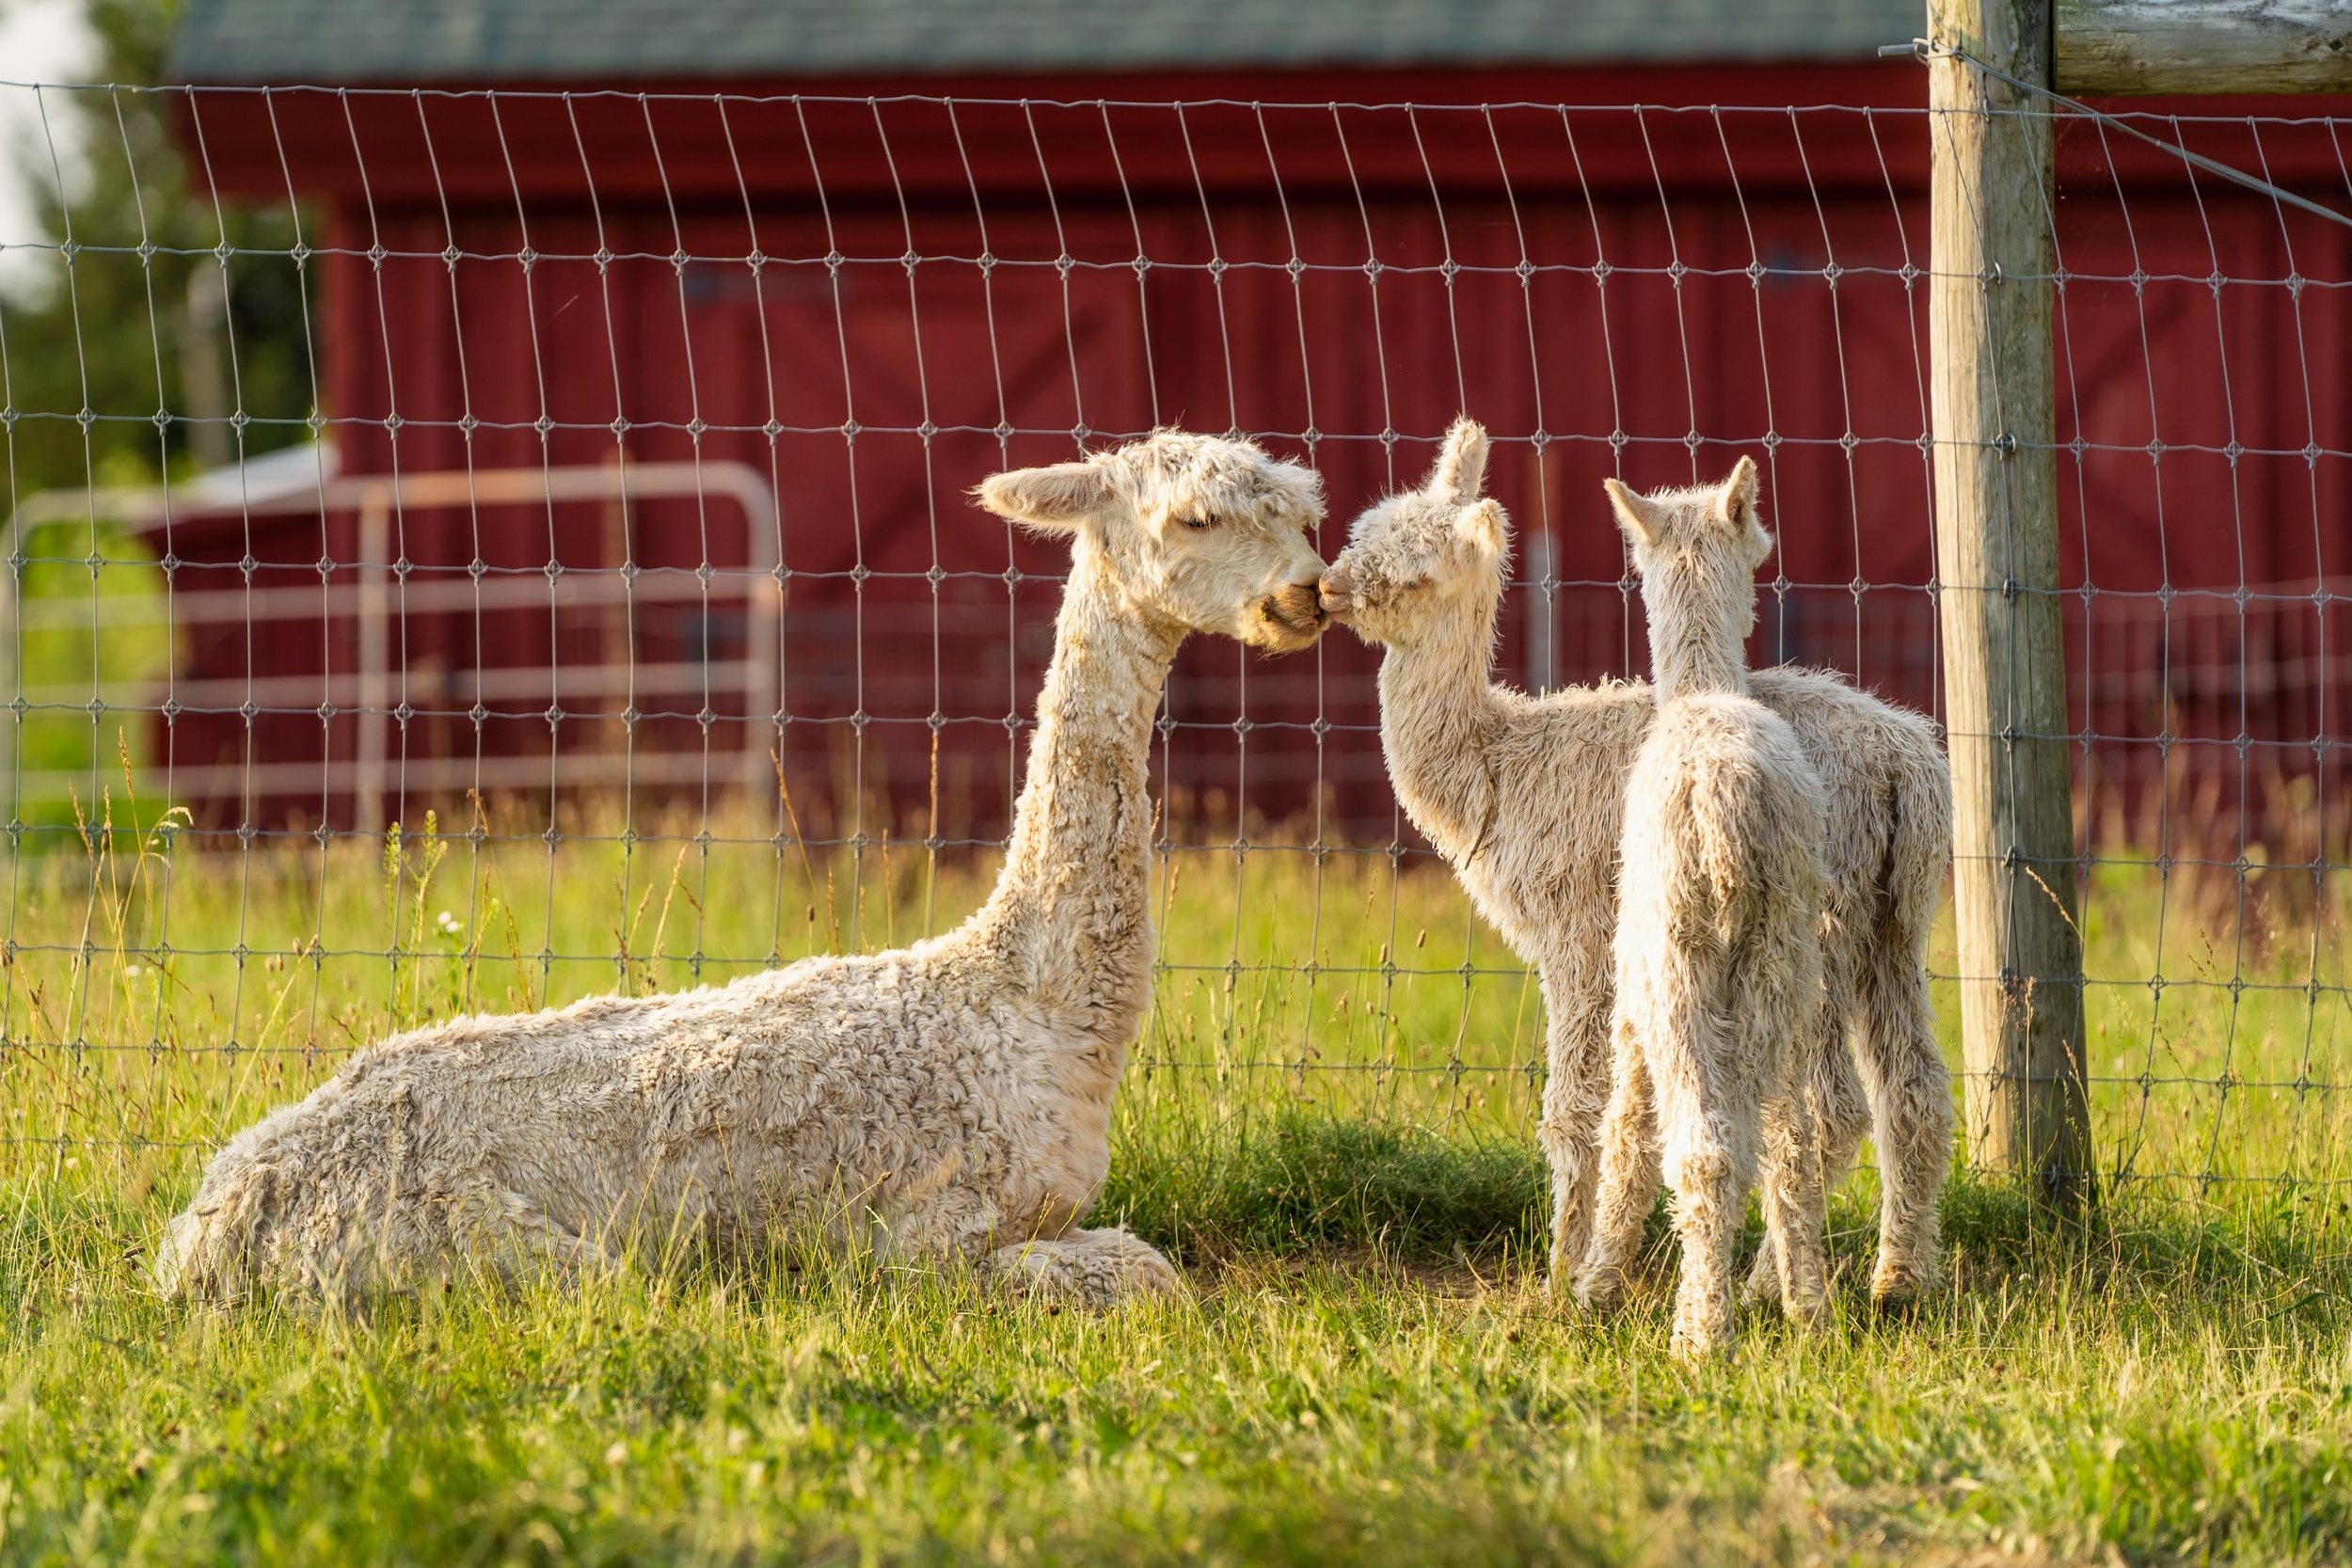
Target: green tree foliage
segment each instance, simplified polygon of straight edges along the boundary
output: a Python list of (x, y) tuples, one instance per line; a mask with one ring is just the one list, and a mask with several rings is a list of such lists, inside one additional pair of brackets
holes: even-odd
[[(0, 295), (0, 392), (12, 415), (0, 465), (11, 501), (51, 486), (136, 483), (252, 455), (302, 439), (315, 401), (306, 309), (307, 270), (294, 259), (298, 215), (289, 202), (262, 209), (216, 202), (194, 177), (188, 153), (199, 149), (185, 95), (124, 87), (42, 91), (49, 137), (17, 152), (40, 198), (40, 234), (50, 245), (19, 270), (14, 296)], [(118, 84), (159, 80), (173, 0), (92, 0), (87, 17), (102, 49), (95, 77)]]
[[(124, 87), (41, 89), (42, 137), (12, 150), (39, 201), (35, 233), (0, 235), (19, 251), (0, 299), (0, 508), (11, 514), (41, 491), (144, 484), (242, 460), (306, 438), (316, 408), (308, 307), (311, 277), (294, 256), (302, 217), (291, 202), (247, 208), (215, 199), (201, 182), (199, 125), (185, 95), (128, 86), (159, 82), (176, 0), (90, 0), (87, 20), (100, 46), (93, 79)], [(13, 719), (0, 723), (10, 819), (52, 830), (23, 841), (30, 847), (71, 832), (76, 796), (87, 805), (152, 749), (155, 721), (146, 712), (169, 656), (156, 541), (100, 508), (70, 506), (61, 517), (12, 530), (10, 569), (19, 613), (5, 650)]]

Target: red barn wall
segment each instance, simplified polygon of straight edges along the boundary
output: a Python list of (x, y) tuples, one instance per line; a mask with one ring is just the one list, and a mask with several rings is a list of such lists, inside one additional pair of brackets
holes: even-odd
[[(1645, 660), (1598, 478), (1685, 483), (1756, 453), (1782, 545), (1756, 656), (1831, 665), (1903, 702), (1937, 705), (1925, 386), (1925, 125), (1916, 114), (1354, 113), (780, 103), (715, 105), (596, 99), (569, 106), (577, 154), (567, 160), (555, 100), (458, 101), (353, 126), (349, 160), (373, 177), (359, 193), (330, 148), (309, 182), (336, 192), (321, 328), (325, 403), (349, 472), (676, 459), (743, 460), (772, 479), (784, 570), (782, 752), (811, 832), (879, 832), (847, 781), (891, 803), (893, 832), (987, 839), (1003, 832), (1024, 718), (1047, 650), (1061, 555), (975, 510), (963, 494), (983, 474), (1169, 423), (1248, 430), (1322, 470), (1332, 501), (1327, 556), (1366, 499), (1417, 476), (1458, 407), (1498, 436), (1492, 485), (1517, 520), (1523, 578), (1506, 618), (1502, 670), (1521, 680), (1636, 673)], [(2334, 786), (2341, 757), (2313, 739), (2344, 729), (2342, 610), (2312, 596), (2352, 550), (2345, 494), (2343, 231), (2068, 132), (2061, 212), (2060, 493), (2082, 776), (2111, 831), (2143, 838), (2192, 816), (2203, 847), (2274, 832), (2294, 777)], [(1196, 811), (1283, 818), (1323, 806), (1329, 833), (1386, 840), (1394, 818), (1378, 757), (1370, 656), (1343, 631), (1310, 655), (1272, 661), (1197, 640), (1170, 689), (1167, 776)], [(740, 573), (755, 557), (739, 514), (679, 499), (592, 523), (533, 508), (404, 516), (398, 546), (419, 580), (485, 569)], [(548, 692), (436, 708), (428, 681), (404, 742), (412, 751), (521, 754), (628, 740), (648, 754), (703, 744), (691, 704), (573, 703), (551, 732)], [(596, 636), (537, 616), (406, 616), (400, 657), (424, 672), (600, 657)], [(640, 662), (739, 657), (742, 619), (675, 603), (649, 607), (634, 627)], [(273, 561), (358, 560), (351, 517), (281, 527)], [(353, 626), (256, 628), (273, 660), (349, 659)], [(2317, 144), (2277, 130), (2250, 152), (2284, 177), (2332, 167)], [(176, 721), (183, 752), (246, 745), (238, 715)], [(738, 704), (716, 721), (718, 750), (778, 740), (776, 725)], [(293, 755), (331, 727), (296, 717), (253, 742)]]

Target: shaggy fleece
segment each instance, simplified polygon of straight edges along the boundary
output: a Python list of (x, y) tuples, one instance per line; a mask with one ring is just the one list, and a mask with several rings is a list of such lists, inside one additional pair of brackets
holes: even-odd
[[(1365, 510), (1324, 581), (1325, 608), (1385, 650), (1379, 673), (1382, 746), (1403, 808), (1451, 865), (1483, 914), (1538, 973), (1546, 1004), (1548, 1073), (1539, 1134), (1552, 1178), (1551, 1275), (1565, 1287), (1586, 1252), (1597, 1169), (1598, 1133), (1610, 1084), (1617, 860), (1627, 779), (1656, 706), (1646, 682), (1606, 682), (1534, 696), (1490, 680), (1510, 542), (1503, 510), (1480, 496), (1486, 444), (1481, 434), (1449, 443), (1424, 483)], [(1949, 1162), (1953, 1116), (1949, 1075), (1934, 1037), (1923, 957), (1950, 846), (1951, 795), (1947, 765), (1930, 721), (1821, 672), (1779, 667), (1750, 673), (1750, 693), (1789, 723), (1827, 792), (1827, 866), (1820, 928), (1825, 1006), (1803, 1046), (1809, 1110), (1820, 1129), (1825, 1185), (1846, 1167), (1865, 1132), (1873, 1132), (1882, 1167), (1880, 1242), (1873, 1289), (1882, 1298), (1904, 1297), (1931, 1281), (1937, 1264), (1937, 1200)], [(1751, 1279), (1777, 1293), (1778, 1265), (1766, 1248)]]
[(1179, 1286), (1168, 1260), (1125, 1229), (1079, 1227), (1105, 1176), (1111, 1099), (1149, 999), (1152, 953), (1147, 747), (1170, 661), (1188, 632), (1218, 632), (1272, 651), (1305, 647), (1319, 632), (1318, 558), (1305, 535), (1322, 511), (1318, 478), (1248, 444), (1170, 431), (1082, 461), (993, 476), (977, 493), (991, 511), (1070, 541), (1073, 558), (1002, 878), (987, 904), (958, 930), (898, 952), (821, 958), (681, 995), (599, 998), (532, 1016), (468, 1018), (389, 1040), (354, 1057), (328, 1084), (234, 1137), (218, 1154), (160, 1245), (156, 1275), (166, 1291), (238, 1299), (262, 1284), (332, 1297), (468, 1273), (499, 1278), (610, 1266), (650, 1237), (755, 1247), (788, 1230), (898, 1258), (968, 1260), (987, 1278), (1093, 1302)]
[(1605, 1119), (1594, 1231), (1577, 1293), (1589, 1306), (1620, 1296), (1661, 1168), (1672, 1192), (1682, 1258), (1671, 1344), (1678, 1359), (1697, 1359), (1731, 1343), (1734, 1308), (1733, 1258), (1747, 1191), (1760, 1174), (1766, 1229), (1777, 1247), (1782, 1307), (1792, 1320), (1812, 1322), (1825, 1307), (1820, 1169), (1797, 1053), (1820, 1006), (1819, 942), (1826, 805), (1822, 785), (1787, 721), (1749, 695), (1744, 645), (1754, 625), (1755, 574), (1772, 548), (1758, 516), (1755, 465), (1745, 458), (1722, 488), (1638, 495), (1609, 480), (1606, 486), (1640, 573), (1652, 648), (1656, 716), (1629, 772), (1620, 841), (1619, 916), (1613, 941), (1613, 1085)]

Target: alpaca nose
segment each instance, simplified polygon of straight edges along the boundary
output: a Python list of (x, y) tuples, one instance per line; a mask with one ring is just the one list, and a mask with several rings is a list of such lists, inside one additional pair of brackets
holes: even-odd
[(1352, 608), (1353, 581), (1344, 571), (1334, 568), (1324, 573), (1318, 585), (1318, 603), (1324, 613), (1335, 619), (1343, 618)]
[(1310, 630), (1322, 626), (1325, 618), (1318, 605), (1318, 585), (1312, 581), (1287, 584), (1278, 589), (1263, 601), (1263, 610), (1268, 618), (1297, 630)]

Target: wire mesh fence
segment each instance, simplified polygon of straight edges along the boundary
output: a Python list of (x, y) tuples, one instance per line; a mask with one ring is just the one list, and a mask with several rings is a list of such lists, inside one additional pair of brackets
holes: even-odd
[[(1601, 476), (1645, 484), (1709, 479), (1755, 454), (1779, 540), (1754, 654), (1835, 669), (1892, 700), (1940, 712), (1926, 324), (1929, 115), (1907, 108), (1081, 103), (647, 94), (9, 87), (39, 109), (50, 196), (32, 231), (0, 235), (0, 461), (8, 466), (8, 895), (0, 1101), (7, 1161), (182, 1182), (206, 1148), (386, 1032), (458, 1013), (728, 978), (819, 950), (886, 946), (946, 928), (984, 895), (1009, 818), (1063, 560), (966, 503), (980, 477), (1175, 425), (1248, 434), (1326, 476), (1327, 557), (1358, 507), (1419, 475), (1457, 409), (1495, 434), (1491, 483), (1518, 529), (1497, 675), (1536, 691), (1643, 673), (1647, 651)], [(2341, 1180), (2343, 698), (2352, 387), (2343, 377), (2352, 173), (2334, 120), (2083, 117), (2058, 108), (2057, 445), (2095, 1141), (2107, 1176), (2175, 1185)], [(1180, 661), (1156, 730), (1161, 981), (1121, 1116), (1232, 1128), (1281, 1102), (1524, 1138), (1543, 1073), (1541, 998), (1397, 812), (1380, 761), (1373, 655), (1343, 631), (1281, 660), (1197, 638)], [(1944, 1033), (1958, 1034), (1948, 941), (1936, 959)], [(2149, 136), (2254, 177), (2260, 191), (2179, 158)]]

